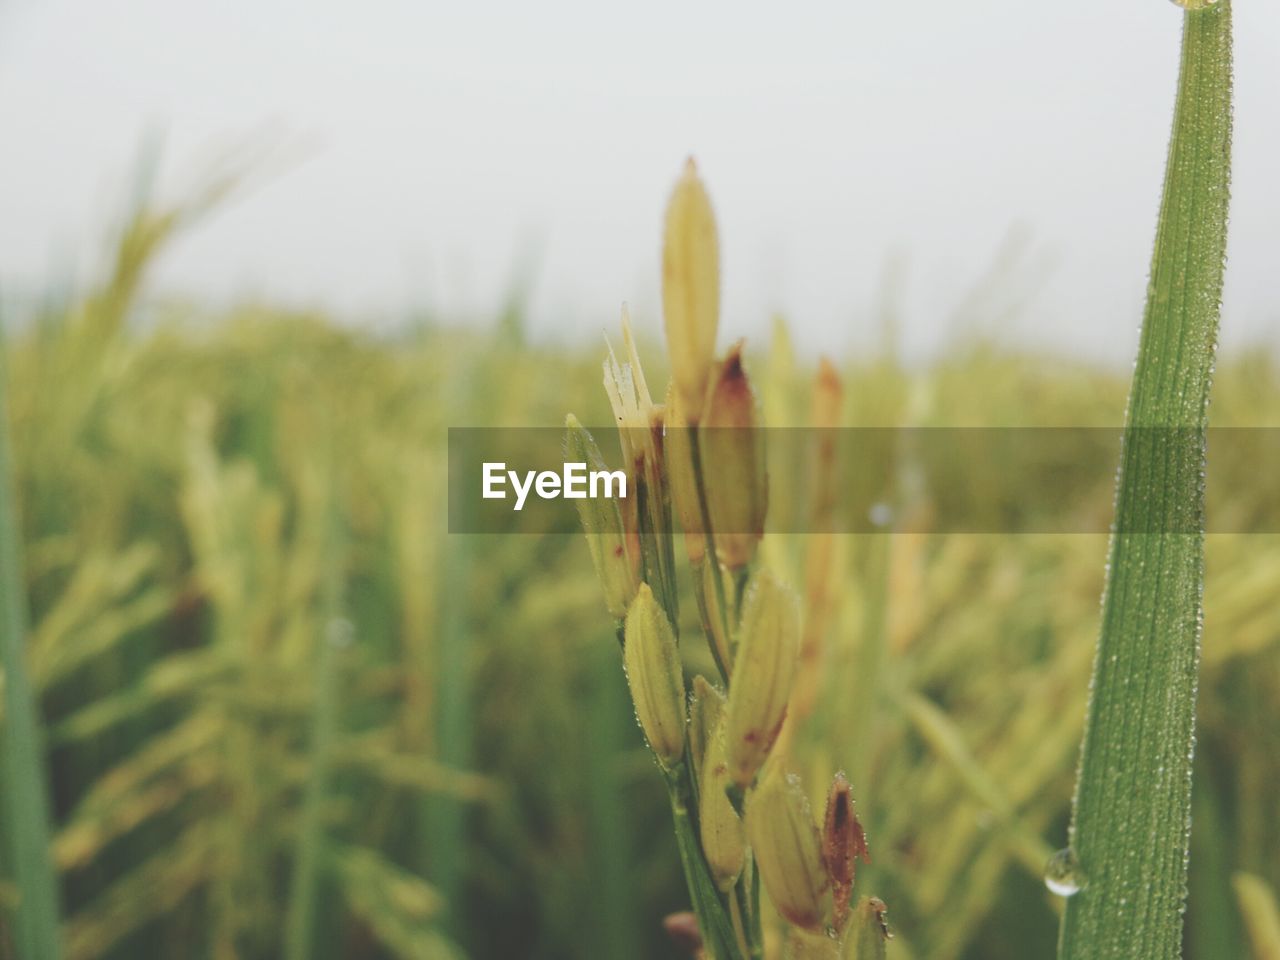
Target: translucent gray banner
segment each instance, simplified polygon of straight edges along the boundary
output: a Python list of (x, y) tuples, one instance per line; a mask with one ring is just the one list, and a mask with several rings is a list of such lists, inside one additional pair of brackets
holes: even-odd
[[(965, 533), (1104, 533), (1112, 529), (1115, 479), (1123, 442), (1141, 445), (1145, 456), (1156, 458), (1168, 475), (1200, 470), (1202, 455), (1207, 457), (1205, 529), (1211, 533), (1280, 533), (1280, 428), (1213, 428), (1206, 431), (1178, 428), (979, 428), (924, 428), (759, 429), (735, 440), (764, 445), (768, 467), (769, 507), (768, 531), (783, 533), (879, 533), (900, 530)], [(576, 505), (564, 492), (590, 494), (590, 471), (566, 470), (562, 428), (450, 428), (449, 433), (449, 532), (454, 533), (578, 533)], [(1182, 512), (1153, 510), (1136, 533), (1196, 533), (1197, 525)], [(624, 470), (617, 428), (592, 428), (610, 471)], [(626, 495), (635, 496), (635, 477), (628, 476)], [(605, 477), (599, 477), (595, 492), (605, 493)]]

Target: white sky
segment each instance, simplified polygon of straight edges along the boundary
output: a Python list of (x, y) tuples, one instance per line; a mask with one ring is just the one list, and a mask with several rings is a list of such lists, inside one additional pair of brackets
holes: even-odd
[[(1127, 364), (1134, 347), (1170, 120), (1181, 14), (1168, 0), (1042, 3), (1025, 0), (722, 3), (543, 0), (536, 2), (193, 0), (0, 0), (0, 285), (25, 292), (101, 262), (102, 240), (126, 203), (147, 132), (164, 131), (161, 192), (170, 191), (220, 147), (256, 130), (307, 147), (305, 158), (185, 238), (162, 263), (157, 286), (226, 299), (248, 294), (390, 315), (421, 305), (453, 316), (490, 317), (522, 263), (533, 266), (532, 320), (539, 333), (596, 337), (628, 299), (643, 322), (657, 323), (659, 225), (667, 191), (687, 153), (696, 154), (721, 218), (726, 333), (761, 334), (773, 309), (786, 310), (806, 347), (838, 352), (871, 340), (873, 310), (889, 263), (896, 263), (908, 342), (915, 350), (937, 348), (1012, 234), (1014, 280), (972, 308), (990, 330), (1030, 343), (1063, 346)], [(1224, 343), (1280, 339), (1280, 183), (1280, 4), (1237, 0), (1237, 153)]]

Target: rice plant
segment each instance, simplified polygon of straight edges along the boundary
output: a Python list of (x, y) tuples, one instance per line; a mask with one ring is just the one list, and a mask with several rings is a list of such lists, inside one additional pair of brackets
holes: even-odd
[[(673, 193), (666, 216), (663, 256), (663, 308), (672, 378), (664, 406), (653, 403), (626, 312), (623, 316), (624, 361), (611, 353), (604, 366), (605, 386), (619, 430), (630, 496), (580, 501), (579, 512), (609, 611), (617, 618), (623, 661), (637, 718), (667, 785), (679, 854), (693, 909), (687, 920), (676, 914), (666, 922), (671, 935), (696, 954), (727, 960), (764, 957), (768, 935), (785, 936), (790, 955), (810, 957), (867, 955), (865, 928), (872, 927), (871, 943), (889, 938), (882, 900), (873, 911), (851, 905), (857, 862), (869, 860), (866, 840), (845, 775), (834, 773), (820, 829), (800, 778), (789, 770), (787, 723), (805, 709), (812, 692), (794, 685), (802, 658), (801, 612), (797, 596), (757, 560), (768, 508), (768, 478), (758, 399), (744, 366), (741, 342), (718, 361), (714, 356), (719, 320), (719, 248), (715, 218), (704, 186), (690, 160)], [(713, 680), (697, 674), (688, 692), (677, 627), (680, 622), (672, 517), (679, 516), (703, 640), (716, 668)], [(590, 434), (570, 415), (565, 443), (569, 457), (596, 467), (604, 461)], [(823, 368), (820, 416), (832, 417), (838, 379), (830, 368)], [(761, 906), (762, 885), (782, 925)], [(820, 598), (810, 597), (809, 624), (819, 615)]]

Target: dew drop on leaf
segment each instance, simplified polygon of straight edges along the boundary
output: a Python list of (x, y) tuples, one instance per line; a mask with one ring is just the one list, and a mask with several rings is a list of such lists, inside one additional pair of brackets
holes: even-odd
[(1070, 897), (1079, 892), (1085, 885), (1085, 879), (1075, 852), (1069, 848), (1064, 848), (1053, 855), (1046, 866), (1045, 873), (1045, 884), (1051, 892), (1062, 897)]

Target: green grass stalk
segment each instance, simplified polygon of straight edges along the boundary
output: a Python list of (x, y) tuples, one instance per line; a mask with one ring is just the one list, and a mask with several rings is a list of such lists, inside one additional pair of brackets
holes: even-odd
[(603, 642), (589, 652), (599, 665), (593, 672), (596, 680), (590, 691), (586, 760), (589, 765), (586, 796), (590, 842), (588, 850), (593, 896), (591, 915), (595, 943), (602, 954), (617, 960), (638, 960), (640, 943), (631, 874), (635, 834), (627, 810), (627, 792), (619, 781), (617, 760), (629, 723), (630, 702), (624, 679), (617, 667), (617, 653)]
[(682, 760), (667, 778), (675, 833), (685, 879), (708, 951), (717, 960), (744, 960), (743, 953), (738, 944), (729, 915), (706, 865), (698, 837), (696, 823), (689, 806), (694, 791), (687, 761)]
[(1197, 868), (1189, 877), (1189, 895), (1193, 910), (1188, 939), (1189, 955), (1194, 958), (1247, 956), (1244, 927), (1233, 895), (1229, 843), (1231, 832), (1222, 815), (1221, 799), (1203, 751), (1196, 756), (1195, 785), (1193, 800), (1195, 830), (1192, 840), (1192, 856)]
[(1058, 953), (1063, 960), (1114, 958), (1162, 960), (1180, 955), (1190, 826), (1191, 783), (1204, 568), (1204, 434), (1216, 345), (1225, 253), (1231, 138), (1231, 0), (1218, 5), (1185, 14), (1179, 87), (1139, 353), (1131, 390), (1101, 626), (1074, 803), (1070, 845), (1079, 863), (1080, 892), (1067, 900)]
[[(442, 604), (440, 629), (435, 650), (435, 759), (453, 771), (466, 769), (472, 760), (473, 695), (469, 665), (471, 653), (471, 596), (468, 589), (473, 569), (472, 543), (466, 536), (449, 538), (449, 559), (442, 572)], [(459, 912), (468, 844), (468, 825), (464, 803), (456, 797), (440, 794), (425, 798), (422, 813), (425, 841), (426, 877), (452, 907), (444, 925), (447, 931), (458, 937), (464, 932), (465, 922)]]
[(328, 564), (322, 598), (322, 629), (316, 663), (314, 700), (312, 704), (308, 770), (296, 847), (295, 872), (291, 887), (286, 936), (286, 960), (309, 960), (316, 955), (318, 906), (322, 887), (321, 871), (326, 841), (323, 816), (330, 780), (332, 754), (339, 727), (339, 686), (341, 649), (351, 640), (351, 626), (343, 617), (343, 546), (345, 539), (341, 532), (341, 521), (335, 513), (331, 520)]
[(61, 956), (58, 885), (50, 847), (51, 830), (45, 763), (37, 702), (26, 664), (27, 616), (20, 532), (11, 470), (3, 354), (0, 350), (0, 665), (3, 669), (4, 687), (2, 734), (4, 801), (2, 807), (8, 848), (8, 871), (21, 899), (13, 913), (13, 932), (18, 956), (32, 960), (54, 960)]

